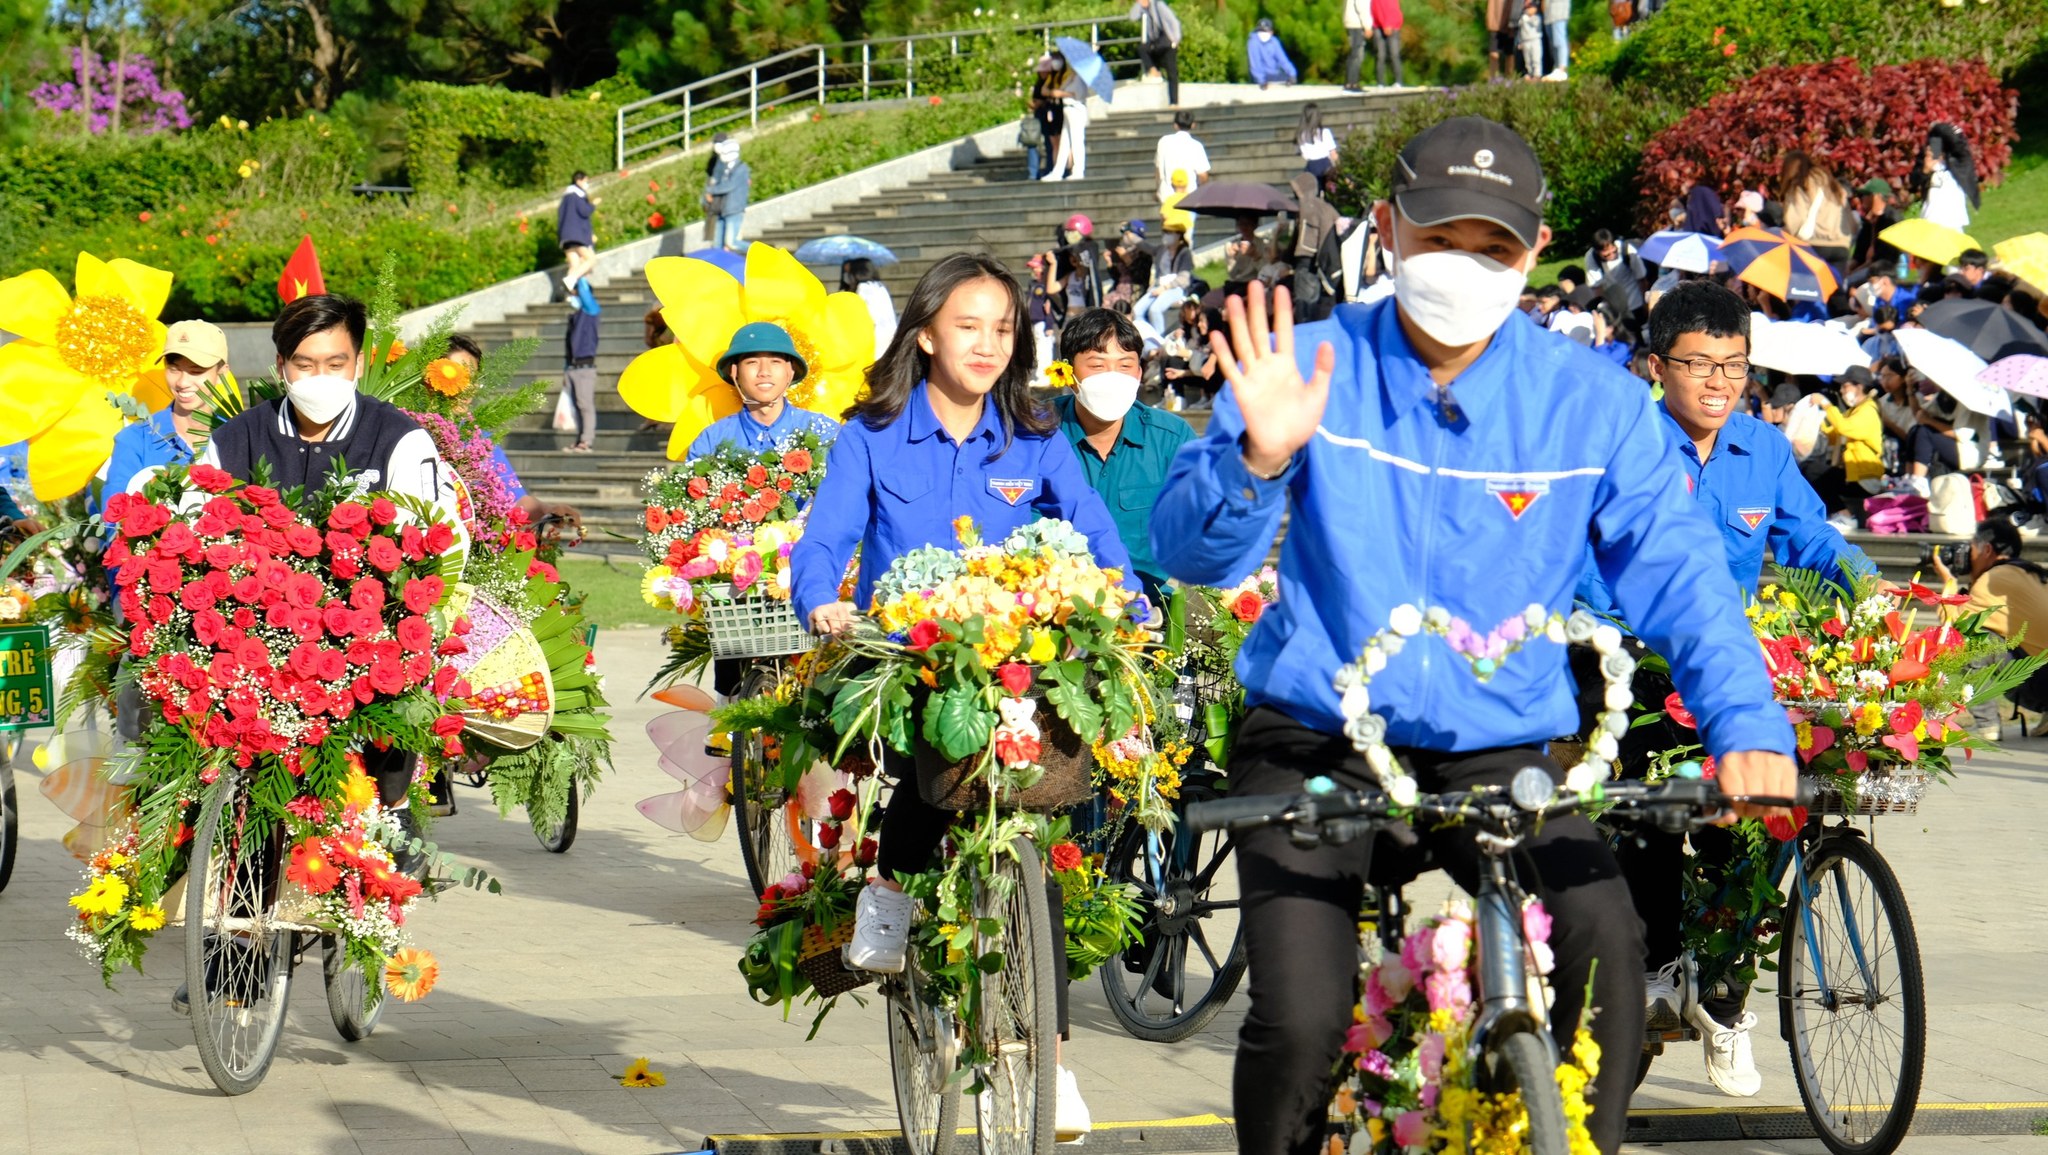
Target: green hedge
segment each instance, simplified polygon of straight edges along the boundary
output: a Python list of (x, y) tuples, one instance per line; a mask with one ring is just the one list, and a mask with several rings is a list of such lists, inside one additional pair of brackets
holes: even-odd
[(1956, 7), (1944, 7), (1936, 0), (1673, 0), (1624, 42), (1589, 45), (1579, 68), (1601, 72), (1617, 82), (1639, 84), (1696, 104), (1764, 68), (1854, 57), (1867, 66), (1903, 63), (1918, 59), (1981, 59), (1996, 73), (2008, 77), (2048, 49), (2048, 4), (2037, 0), (1971, 0)]
[(420, 82), (405, 84), (400, 90), (406, 118), (406, 160), (414, 187), (443, 193), (469, 182), (508, 188), (542, 188), (566, 184), (573, 171), (607, 172), (614, 164), (614, 107), (599, 89), (575, 98), (550, 98), (487, 86), (455, 86)]
[(1524, 83), (1485, 85), (1404, 103), (1373, 127), (1354, 131), (1341, 149), (1333, 200), (1344, 212), (1356, 214), (1387, 193), (1395, 157), (1410, 138), (1431, 125), (1455, 116), (1480, 115), (1503, 122), (1527, 139), (1543, 163), (1552, 198), (1544, 217), (1556, 236), (1554, 244), (1577, 250), (1598, 227), (1626, 229), (1635, 218), (1636, 190), (1643, 146), (1685, 110), (1679, 104), (1646, 92), (1618, 89), (1595, 77), (1566, 84)]

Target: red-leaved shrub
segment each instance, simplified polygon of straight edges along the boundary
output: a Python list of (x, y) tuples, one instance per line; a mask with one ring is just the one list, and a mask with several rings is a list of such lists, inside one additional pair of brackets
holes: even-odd
[(1645, 148), (1640, 175), (1642, 224), (1647, 230), (1662, 227), (1665, 207), (1683, 197), (1697, 179), (1731, 197), (1734, 187), (1762, 188), (1769, 197), (1787, 151), (1805, 150), (1852, 188), (1873, 177), (1883, 177), (1904, 197), (1910, 173), (1917, 172), (1930, 125), (1944, 121), (1959, 127), (1970, 146), (1980, 182), (1987, 187), (2000, 181), (2010, 159), (2018, 100), (1980, 60), (1921, 60), (1864, 70), (1850, 58), (1830, 62), (1765, 69), (1705, 103), (1653, 138)]

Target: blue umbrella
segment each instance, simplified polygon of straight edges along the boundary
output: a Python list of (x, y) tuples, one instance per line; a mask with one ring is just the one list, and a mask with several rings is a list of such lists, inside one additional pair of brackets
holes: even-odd
[(884, 265), (898, 263), (898, 258), (884, 245), (862, 237), (846, 234), (839, 234), (814, 239), (803, 243), (793, 254), (799, 262), (809, 265), (831, 265), (857, 259), (865, 259)]
[(1060, 37), (1055, 40), (1055, 47), (1067, 61), (1070, 67), (1095, 95), (1099, 96), (1106, 102), (1112, 101), (1114, 82), (1108, 65), (1094, 48), (1086, 43), (1070, 37)]
[(743, 254), (730, 251), (720, 247), (706, 247), (683, 255), (689, 258), (699, 260), (715, 265), (743, 283), (745, 278), (745, 258)]
[(1655, 233), (1642, 242), (1638, 251), (1643, 260), (1663, 267), (1698, 273), (1708, 272), (1711, 262), (1719, 258), (1721, 246), (1720, 240), (1702, 233), (1668, 230)]

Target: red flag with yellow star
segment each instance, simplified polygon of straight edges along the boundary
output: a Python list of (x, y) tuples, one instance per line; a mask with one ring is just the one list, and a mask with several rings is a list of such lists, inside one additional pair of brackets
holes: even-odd
[(324, 294), (326, 290), (316, 250), (310, 235), (304, 235), (299, 245), (284, 267), (277, 286), (282, 301), (287, 304), (310, 294)]

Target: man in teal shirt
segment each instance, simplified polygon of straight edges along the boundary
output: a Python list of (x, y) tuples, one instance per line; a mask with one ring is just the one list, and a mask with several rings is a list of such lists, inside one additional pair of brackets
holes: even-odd
[(1149, 527), (1154, 504), (1178, 449), (1195, 436), (1191, 426), (1179, 416), (1136, 401), (1142, 364), (1143, 341), (1131, 319), (1109, 309), (1096, 307), (1071, 317), (1061, 331), (1061, 357), (1073, 367), (1077, 385), (1055, 397), (1053, 404), (1067, 439), (1072, 443), (1089, 483), (1104, 499), (1142, 585), (1155, 605), (1164, 605), (1163, 586), (1168, 578), (1153, 559)]

